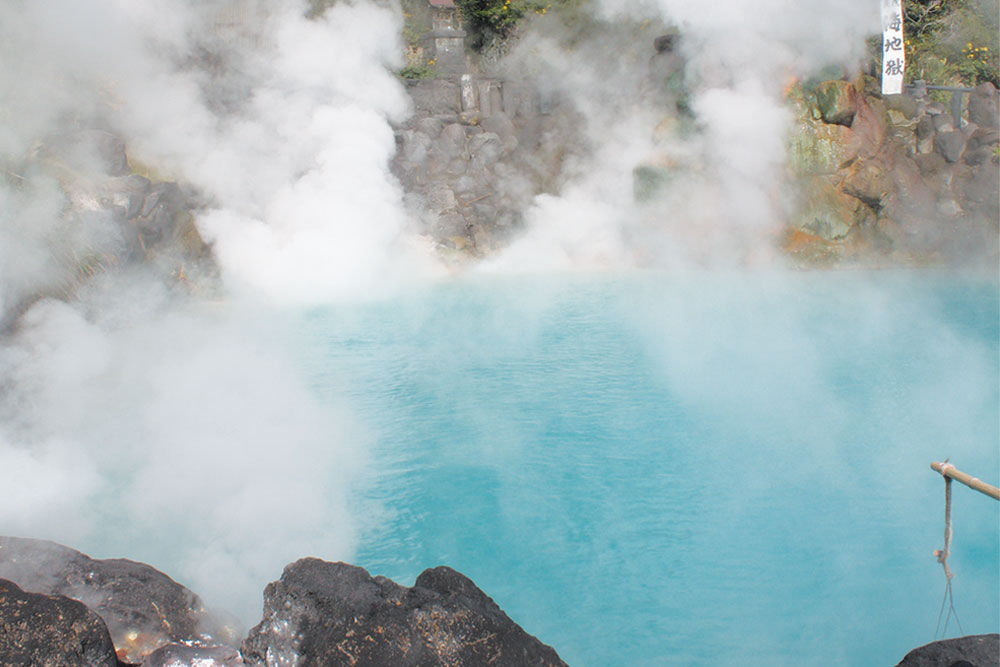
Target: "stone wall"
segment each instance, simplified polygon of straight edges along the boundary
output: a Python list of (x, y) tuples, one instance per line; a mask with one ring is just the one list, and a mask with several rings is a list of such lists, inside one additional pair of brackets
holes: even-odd
[(557, 189), (567, 142), (565, 138), (575, 133), (574, 116), (569, 108), (543, 108), (541, 96), (531, 82), (506, 80), (470, 72), (407, 83), (414, 106), (414, 115), (396, 130), (398, 151), (391, 167), (407, 193), (410, 210), (423, 223), (423, 231), (436, 240), (443, 249), (466, 251), (474, 256), (487, 253), (504, 243), (520, 223), (522, 213), (536, 194)]

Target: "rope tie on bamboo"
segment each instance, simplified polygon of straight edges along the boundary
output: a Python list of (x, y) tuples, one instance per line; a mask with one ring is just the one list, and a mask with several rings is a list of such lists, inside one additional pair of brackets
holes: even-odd
[(954, 614), (955, 618), (960, 630), (964, 633), (953, 604), (952, 587), (952, 579), (954, 575), (950, 570), (947, 561), (950, 552), (950, 548), (953, 532), (951, 518), (951, 488), (952, 478), (946, 475), (947, 470), (954, 467), (946, 460), (941, 466), (939, 471), (945, 481), (945, 515), (944, 544), (943, 549), (934, 552), (938, 562), (942, 564), (946, 579), (946, 584), (937, 626), (935, 632), (935, 640), (941, 627), (941, 618), (944, 613), (945, 603), (949, 606), (948, 613), (945, 619), (942, 637), (946, 635), (950, 617)]

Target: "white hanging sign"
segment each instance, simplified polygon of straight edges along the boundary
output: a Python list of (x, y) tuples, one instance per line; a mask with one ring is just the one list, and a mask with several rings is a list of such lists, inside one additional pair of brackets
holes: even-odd
[(901, 7), (901, 0), (881, 0), (881, 17), (883, 30), (882, 67), (882, 94), (900, 94), (903, 90), (903, 81), (905, 69), (905, 58), (903, 28), (903, 17)]

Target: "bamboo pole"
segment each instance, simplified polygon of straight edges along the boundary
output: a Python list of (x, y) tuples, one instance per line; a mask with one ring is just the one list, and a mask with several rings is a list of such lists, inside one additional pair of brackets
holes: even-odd
[(969, 487), (995, 499), (1000, 501), (1000, 488), (990, 485), (959, 470), (949, 463), (931, 462), (930, 467), (944, 476), (955, 480)]

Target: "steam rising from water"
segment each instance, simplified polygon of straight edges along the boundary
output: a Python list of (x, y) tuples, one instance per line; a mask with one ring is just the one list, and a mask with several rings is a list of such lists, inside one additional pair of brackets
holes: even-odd
[[(592, 152), (557, 200), (541, 196), (529, 216), (529, 233), (496, 263), (503, 267), (630, 266), (737, 266), (776, 262), (771, 252), (789, 194), (781, 189), (790, 116), (783, 102), (784, 89), (794, 78), (808, 76), (821, 67), (841, 65), (854, 72), (864, 54), (864, 38), (879, 31), (878, 3), (860, 0), (825, 7), (789, 1), (688, 3), (669, 0), (603, 0), (595, 4), (609, 22), (596, 34), (575, 35), (570, 41), (557, 26), (541, 21), (514, 55), (517, 71), (540, 70), (583, 117)], [(654, 37), (666, 26), (680, 28), (679, 50), (697, 124), (695, 133), (653, 141), (668, 110), (651, 90), (656, 74), (648, 71)], [(679, 164), (682, 169), (653, 205), (635, 204), (631, 169), (641, 163)]]
[[(251, 621), (259, 608), (261, 587), (294, 558), (309, 554), (349, 559), (357, 527), (348, 510), (348, 491), (366, 449), (364, 433), (349, 414), (317, 405), (287, 353), (290, 335), (274, 325), (283, 313), (269, 312), (260, 299), (303, 302), (364, 295), (434, 269), (415, 243), (406, 242), (401, 190), (387, 169), (395, 145), (390, 122), (407, 114), (409, 101), (391, 72), (401, 60), (399, 13), (370, 3), (340, 4), (317, 21), (306, 21), (301, 3), (176, 3), (100, 1), (12, 2), (0, 7), (3, 113), (0, 140), (5, 179), (0, 189), (0, 305), (6, 322), (34, 302), (3, 342), (0, 439), (1, 533), (56, 539), (101, 556), (129, 556), (161, 566), (215, 603), (227, 606)], [(131, 163), (199, 187), (205, 206), (196, 220), (221, 267), (229, 304), (196, 306), (141, 268), (94, 278), (68, 303), (38, 296), (63, 294), (75, 281), (81, 256), (115, 254), (124, 242), (105, 210), (73, 200), (72, 184), (100, 182), (100, 155), (87, 144), (57, 165), (56, 176), (38, 172), (27, 159), (56, 134), (95, 126), (109, 129), (125, 138)], [(241, 33), (225, 22), (235, 9), (250, 16)], [(58, 168), (73, 174), (60, 188)]]
[(54, 300), (36, 304), (5, 351), (5, 377), (12, 386), (4, 401), (9, 413), (0, 442), (0, 481), (6, 490), (0, 521), (4, 533), (52, 538), (108, 557), (122, 555), (160, 565), (211, 600), (253, 618), (262, 584), (278, 574), (282, 565), (308, 552), (348, 557), (355, 542), (355, 526), (346, 508), (352, 475), (362, 462), (366, 435), (349, 415), (321, 408), (304, 387), (291, 359), (281, 352), (284, 334), (268, 330), (259, 313), (251, 314), (229, 307), (210, 312), (133, 293), (144, 305), (110, 303), (95, 314)]
[(274, 59), (234, 128), (227, 128), (195, 182), (208, 183), (225, 204), (202, 218), (201, 227), (216, 244), (221, 265), (236, 279), (257, 291), (279, 298), (322, 300), (370, 291), (382, 284), (420, 273), (419, 261), (399, 236), (406, 229), (401, 190), (386, 169), (395, 149), (394, 134), (387, 120), (400, 120), (408, 111), (408, 99), (389, 68), (398, 66), (402, 50), (395, 13), (372, 6), (341, 4), (316, 21), (308, 21), (294, 13), (277, 19)]
[[(229, 2), (162, 3), (148, 0), (14, 0), (0, 5), (0, 167), (0, 321), (9, 321), (37, 295), (56, 295), (76, 274), (69, 257), (116, 252), (124, 242), (111, 220), (96, 206), (84, 217), (63, 214), (73, 197), (50, 174), (17, 172), (41, 140), (68, 128), (104, 126), (125, 138), (132, 163), (198, 187), (205, 205), (196, 220), (222, 270), (224, 298), (210, 307), (171, 290), (141, 268), (97, 277), (67, 302), (46, 297), (34, 303), (0, 346), (0, 533), (55, 539), (102, 556), (128, 556), (162, 567), (209, 599), (254, 620), (262, 585), (299, 555), (349, 560), (361, 527), (350, 505), (351, 484), (365, 463), (366, 435), (346, 405), (339, 414), (316, 402), (290, 358), (279, 303), (318, 303), (362, 297), (440, 272), (414, 237), (388, 163), (396, 147), (390, 122), (405, 118), (410, 102), (390, 71), (401, 65), (400, 13), (370, 2), (340, 2), (317, 21), (307, 21), (299, 2), (243, 3), (259, 20), (249, 34), (231, 35), (218, 25)], [(654, 211), (633, 205), (631, 169), (649, 154), (658, 112), (641, 93), (649, 43), (618, 61), (607, 51), (565, 53), (542, 33), (524, 44), (586, 120), (587, 158), (569, 166), (570, 182), (559, 195), (540, 196), (529, 214), (528, 232), (494, 266), (562, 268), (688, 261), (695, 246), (726, 262), (746, 260), (747, 245), (777, 220), (786, 115), (779, 102), (781, 78), (832, 60), (849, 63), (858, 57), (861, 37), (876, 26), (875, 2), (812, 8), (781, 0), (762, 4), (651, 2), (602, 3), (607, 18), (652, 17), (682, 24), (701, 134), (675, 149), (693, 156), (698, 168)], [(83, 145), (71, 166), (85, 177), (98, 171), (97, 147)], [(204, 60), (228, 38), (221, 62)]]

